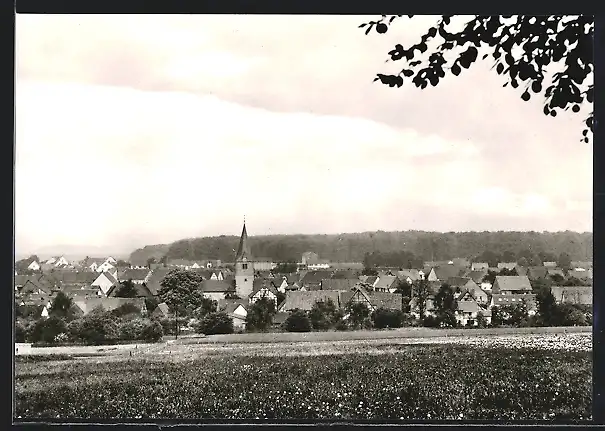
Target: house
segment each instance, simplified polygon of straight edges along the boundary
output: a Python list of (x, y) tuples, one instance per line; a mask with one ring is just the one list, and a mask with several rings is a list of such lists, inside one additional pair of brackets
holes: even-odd
[(493, 311), (493, 307), (499, 307), (509, 305), (516, 305), (525, 304), (529, 316), (535, 315), (537, 311), (536, 294), (493, 294), (490, 305)]
[(458, 293), (458, 298), (464, 297), (465, 293), (469, 292), (477, 302), (481, 305), (487, 304), (489, 299), (487, 293), (481, 289), (479, 285), (469, 278), (457, 277), (452, 277), (454, 278), (448, 279), (447, 284), (454, 288)]
[(552, 286), (551, 291), (557, 303), (568, 303), (586, 305), (593, 305), (593, 290), (592, 286)]
[(422, 279), (422, 275), (421, 275), (419, 270), (415, 269), (403, 269), (405, 270), (401, 270), (397, 271), (395, 275), (397, 276), (400, 281), (409, 283), (410, 284), (421, 279)]
[(307, 269), (310, 270), (326, 270), (330, 268), (330, 262), (327, 260), (322, 260), (322, 261), (315, 263), (311, 264), (307, 264)]
[(355, 303), (363, 303), (372, 311), (381, 308), (392, 310), (402, 310), (402, 295), (393, 293), (373, 291), (369, 291), (360, 286), (356, 286), (355, 288), (349, 291), (341, 293), (340, 298), (341, 307), (345, 307), (350, 304)]
[(245, 329), (248, 303), (246, 305), (246, 301), (240, 300), (221, 300), (218, 304), (218, 311), (224, 312), (232, 318), (234, 327), (236, 329)]
[(89, 313), (97, 307), (101, 307), (107, 311), (111, 311), (125, 304), (132, 304), (141, 310), (141, 314), (146, 314), (147, 312), (145, 302), (143, 298), (128, 298), (106, 297), (87, 297), (85, 298), (74, 298), (74, 305), (85, 315)]
[(114, 273), (116, 272), (116, 268), (115, 263), (112, 262), (108, 260), (106, 260), (99, 265), (98, 265), (95, 271), (98, 272), (110, 272)]
[[(435, 276), (435, 280), (444, 281), (451, 277), (455, 277), (459, 276), (464, 273), (464, 269), (457, 267), (453, 265), (445, 265), (439, 266), (433, 268)], [(430, 281), (434, 281), (430, 275), (433, 271), (430, 272), (428, 280)]]
[(588, 261), (572, 261), (571, 264), (571, 269), (573, 269), (588, 270), (593, 268), (593, 266), (592, 262)]
[(313, 288), (320, 289), (322, 280), (327, 279), (331, 279), (333, 272), (326, 270), (318, 270), (316, 271), (307, 271), (301, 279), (300, 278), (299, 284), (303, 289), (303, 287), (307, 290), (312, 290)]
[(57, 268), (63, 268), (69, 266), (69, 261), (63, 256), (55, 256), (57, 257), (52, 257), (47, 260), (44, 262), (46, 265), (50, 265)]
[(57, 269), (45, 275), (47, 285), (51, 285), (55, 288), (61, 289), (66, 285), (77, 285), (80, 287), (90, 287), (99, 275), (94, 272), (71, 270), (65, 270)]
[(122, 271), (118, 271), (118, 281), (131, 281), (135, 284), (144, 284), (151, 270), (147, 269), (126, 268)]
[(378, 282), (379, 277), (377, 276), (360, 276), (359, 279), (362, 282), (372, 287), (372, 291), (374, 287)]
[(168, 273), (169, 273), (173, 270), (170, 268), (159, 267), (154, 269), (150, 270), (143, 284), (146, 288), (153, 296), (157, 296), (162, 287), (161, 283)]
[(96, 287), (101, 291), (103, 295), (107, 296), (108, 293), (111, 289), (119, 284), (118, 280), (109, 272), (102, 272), (91, 284), (91, 286)]
[(565, 274), (563, 270), (559, 268), (548, 268), (547, 271), (547, 275), (550, 277), (552, 277), (556, 275), (560, 276), (561, 278), (565, 278)]
[(485, 262), (473, 262), (471, 265), (471, 271), (482, 270), (489, 270), (489, 264)]
[(350, 290), (359, 283), (359, 279), (325, 279), (321, 281), (321, 290), (346, 291)]
[(235, 289), (232, 283), (227, 282), (223, 280), (203, 280), (198, 287), (205, 297), (218, 301), (225, 298), (226, 295), (230, 293), (235, 293)]
[(516, 262), (499, 262), (497, 265), (498, 272), (504, 269), (509, 270), (513, 270), (516, 268), (517, 264)]
[(529, 278), (526, 276), (496, 276), (496, 277), (492, 290), (494, 294), (501, 294), (505, 295), (510, 294), (532, 294), (532, 287)]
[(332, 276), (332, 279), (346, 279), (359, 281), (359, 274), (357, 271), (349, 270), (335, 270)]
[(319, 301), (323, 301), (332, 300), (336, 307), (340, 308), (340, 292), (336, 291), (320, 290), (314, 291), (290, 291), (286, 292), (286, 297), (282, 304), (280, 304), (277, 311), (280, 312), (289, 312), (298, 309), (308, 311), (310, 311), (315, 303)]
[(87, 287), (82, 287), (75, 285), (66, 285), (61, 291), (70, 297), (75, 298), (90, 297), (94, 297), (105, 296), (101, 290), (101, 289), (97, 287), (93, 288)]
[(477, 326), (477, 318), (480, 312), (485, 317), (488, 324), (491, 323), (491, 311), (485, 307), (481, 306), (474, 296), (467, 290), (457, 298), (457, 309), (455, 313), (457, 323), (463, 326)]
[[(467, 278), (469, 278), (473, 280), (476, 284), (480, 285), (483, 281), (484, 277), (488, 275), (488, 271), (486, 270), (477, 270), (475, 271), (471, 271), (467, 274)], [(491, 288), (491, 283), (490, 286)]]
[(33, 260), (28, 264), (27, 269), (33, 271), (39, 271), (41, 268), (40, 264), (37, 260)]
[(276, 267), (276, 263), (270, 258), (256, 257), (255, 256), (253, 264), (253, 267), (255, 271), (270, 271)]
[(556, 268), (557, 266), (557, 262), (549, 261), (545, 261), (547, 262), (543, 262), (543, 266), (549, 268)]
[(255, 279), (253, 282), (253, 288), (251, 293), (248, 298), (250, 304), (254, 304), (258, 300), (262, 298), (266, 298), (273, 301), (275, 304), (276, 309), (277, 307), (278, 303), (278, 292), (274, 285), (270, 281), (261, 279)]
[(377, 281), (373, 286), (376, 292), (385, 292), (392, 293), (396, 290), (398, 285), (398, 281), (397, 277), (393, 275), (391, 276), (386, 275), (384, 276), (380, 276)]
[(574, 278), (585, 281), (592, 280), (593, 276), (592, 271), (592, 269), (584, 270), (576, 269), (575, 269), (568, 271), (568, 274), (567, 274), (569, 278)]
[(150, 315), (151, 318), (155, 318), (160, 319), (169, 318), (170, 316), (170, 311), (168, 305), (164, 302), (162, 302), (154, 309)]

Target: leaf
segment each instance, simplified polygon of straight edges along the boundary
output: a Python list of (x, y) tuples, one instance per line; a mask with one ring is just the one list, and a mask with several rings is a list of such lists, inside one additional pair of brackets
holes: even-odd
[(400, 72), (406, 77), (410, 77), (414, 75), (414, 72), (412, 70), (408, 70), (404, 69)]
[(368, 35), (372, 28), (372, 24), (371, 23), (367, 29), (366, 28), (365, 34)]
[(378, 23), (376, 26), (376, 31), (381, 34), (383, 34), (387, 32), (388, 28), (386, 24), (382, 23)]
[(502, 74), (502, 73), (504, 69), (504, 67), (502, 63), (498, 63), (496, 67), (496, 71), (498, 74)]
[(490, 54), (485, 54), (482, 56), (482, 60), (485, 60), (488, 56)]
[(537, 93), (541, 92), (542, 88), (540, 81), (534, 81), (532, 84), (532, 92), (533, 90), (536, 94)]
[(580, 106), (578, 105), (573, 105), (572, 107), (572, 111), (575, 113), (579, 112), (580, 110)]
[(421, 62), (420, 60), (416, 60), (411, 62), (410, 61), (409, 66), (411, 66), (411, 67), (419, 65)]
[(458, 76), (461, 72), (461, 68), (457, 64), (453, 64), (450, 70), (456, 76)]
[(363, 23), (357, 28), (364, 28), (367, 24), (368, 23)]
[(529, 101), (531, 97), (529, 92), (526, 89), (525, 91), (522, 95), (522, 97), (521, 95), (522, 100), (527, 101)]

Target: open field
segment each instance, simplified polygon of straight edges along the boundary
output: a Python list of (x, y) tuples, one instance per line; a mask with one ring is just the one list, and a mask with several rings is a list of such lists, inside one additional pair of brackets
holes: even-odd
[(50, 356), (26, 356), (16, 358), (16, 416), (25, 419), (117, 418), (180, 419), (214, 418), (219, 419), (390, 419), (394, 420), (437, 419), (535, 420), (550, 419), (586, 420), (591, 417), (592, 389), (592, 334), (579, 332), (563, 334), (510, 334), (467, 336), (402, 337), (389, 339), (291, 342), (223, 343), (192, 343), (192, 339), (146, 346), (131, 356), (119, 350), (106, 352), (109, 356), (68, 359)]

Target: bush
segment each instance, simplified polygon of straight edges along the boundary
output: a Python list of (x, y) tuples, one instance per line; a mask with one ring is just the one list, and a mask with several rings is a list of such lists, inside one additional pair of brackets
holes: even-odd
[(229, 334), (234, 332), (233, 321), (226, 313), (222, 312), (214, 312), (208, 314), (199, 322), (197, 326), (196, 331), (207, 335), (222, 334)]
[[(145, 319), (135, 319), (131, 320), (123, 321), (119, 326), (119, 338), (123, 340), (140, 340), (144, 329), (149, 325), (149, 321)], [(157, 323), (161, 326), (159, 322)]]
[[(163, 329), (163, 335), (176, 335), (176, 322), (175, 318), (171, 317), (169, 318), (163, 318), (159, 320), (152, 319), (158, 321), (161, 325)], [(188, 325), (190, 319), (186, 317), (179, 317), (178, 322), (179, 328)]]
[(312, 327), (311, 321), (307, 315), (303, 310), (293, 310), (290, 314), (284, 323), (285, 329), (289, 332), (307, 332), (311, 331)]
[(18, 343), (24, 343), (26, 339), (26, 333), (27, 335), (26, 326), (22, 323), (20, 322), (16, 322), (15, 327), (15, 342)]
[(344, 319), (339, 319), (334, 326), (334, 329), (338, 331), (345, 331), (349, 329), (349, 326), (346, 320)]
[(133, 317), (137, 316), (137, 317), (141, 315), (141, 310), (137, 306), (132, 303), (125, 303), (111, 311), (112, 316), (121, 317), (128, 316)]
[(143, 329), (140, 335), (141, 339), (145, 341), (152, 342), (156, 342), (162, 339), (164, 334), (162, 326), (159, 322), (151, 320), (146, 320), (146, 324)]
[(372, 313), (372, 321), (375, 327), (380, 329), (387, 328), (398, 328), (402, 326), (404, 317), (403, 313), (399, 310), (390, 310), (382, 308), (379, 308)]
[(84, 342), (95, 344), (119, 338), (119, 327), (114, 318), (110, 313), (102, 312), (93, 312), (81, 318), (71, 322), (67, 329), (69, 334), (72, 339), (86, 341)]
[(432, 328), (436, 328), (440, 327), (440, 323), (439, 319), (434, 316), (430, 315), (428, 315), (422, 320), (423, 326)]
[(50, 342), (54, 341), (56, 336), (61, 333), (66, 331), (67, 327), (65, 322), (59, 318), (54, 316), (49, 316), (51, 317), (45, 319), (41, 319), (37, 321), (32, 329), (30, 337), (32, 342)]

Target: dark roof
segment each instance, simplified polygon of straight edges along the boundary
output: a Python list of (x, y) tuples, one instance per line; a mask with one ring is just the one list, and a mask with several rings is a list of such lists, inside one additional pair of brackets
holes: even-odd
[(526, 276), (496, 276), (493, 288), (494, 293), (498, 293), (502, 291), (527, 291), (531, 292), (532, 290), (531, 284), (529, 278)]
[(380, 289), (386, 289), (393, 288), (397, 285), (398, 281), (397, 277), (394, 275), (383, 275), (378, 278), (378, 282), (376, 283), (375, 288)]
[(162, 286), (161, 287), (161, 283), (164, 278), (172, 269), (168, 268), (159, 267), (152, 270), (149, 274), (145, 285), (152, 295), (157, 295)]
[(442, 265), (440, 266), (434, 267), (436, 277), (440, 280), (446, 280), (451, 277), (455, 277), (460, 275), (465, 269), (454, 265)]
[(488, 274), (488, 270), (479, 270), (475, 271), (471, 271), (468, 275), (468, 278), (472, 279), (475, 283), (481, 283), (484, 277)]
[(332, 275), (332, 279), (342, 279), (359, 280), (357, 271), (349, 270), (336, 270)]
[(246, 310), (249, 303), (247, 299), (220, 299), (217, 304), (217, 309), (220, 311), (229, 310), (228, 313), (232, 313), (240, 304), (246, 308)]
[(206, 293), (215, 292), (226, 292), (234, 290), (232, 286), (229, 282), (222, 280), (205, 280), (200, 284), (199, 289), (203, 292), (208, 292)]
[(377, 282), (378, 278), (378, 276), (369, 276), (363, 280), (366, 283), (372, 285)]
[(142, 311), (145, 307), (145, 302), (143, 298), (128, 298), (106, 297), (89, 297), (85, 298), (74, 298), (74, 304), (81, 309), (84, 314), (88, 313), (99, 306), (102, 306), (106, 311), (110, 311), (119, 307), (127, 303), (131, 303), (136, 306)]
[(251, 261), (252, 257), (248, 241), (247, 232), (245, 223), (244, 223), (236, 256), (236, 260), (245, 258)]
[(325, 279), (321, 281), (321, 290), (339, 290), (346, 291), (352, 289), (355, 285), (359, 283), (359, 279)]
[(290, 291), (286, 293), (286, 297), (282, 304), (279, 307), (279, 311), (290, 311), (295, 309), (310, 310), (317, 301), (326, 301), (330, 298), (338, 308), (340, 304), (339, 297), (339, 291), (319, 290), (317, 291)]
[(547, 275), (548, 268), (543, 266), (532, 266), (534, 267), (529, 267), (526, 276), (533, 279), (542, 278), (546, 277)]
[(448, 278), (445, 282), (450, 286), (453, 287), (462, 287), (467, 285), (469, 281), (473, 281), (469, 278), (456, 276), (457, 277), (452, 277)]
[(332, 271), (324, 270), (319, 270), (315, 271), (308, 271), (300, 280), (300, 284), (315, 283), (321, 283), (322, 280), (326, 279), (330, 279), (333, 273)]
[(149, 269), (138, 269), (128, 268), (124, 270), (117, 273), (120, 280), (124, 281), (129, 280), (145, 280), (148, 275), (149, 275), (150, 271)]

